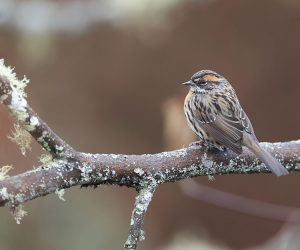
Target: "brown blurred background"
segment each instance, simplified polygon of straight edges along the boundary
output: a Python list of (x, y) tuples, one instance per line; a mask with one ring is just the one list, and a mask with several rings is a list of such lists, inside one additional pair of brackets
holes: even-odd
[[(32, 81), (27, 89), (29, 102), (50, 127), (75, 148), (81, 151), (103, 153), (153, 153), (168, 149), (180, 148), (193, 140), (186, 127), (180, 126), (184, 114), (178, 110), (188, 90), (179, 85), (199, 69), (212, 69), (226, 76), (235, 88), (242, 104), (251, 119), (258, 138), (262, 141), (284, 141), (299, 139), (300, 115), (299, 111), (300, 15), (300, 2), (295, 0), (244, 1), (232, 0), (228, 1), (214, 0), (191, 1), (175, 0), (143, 0), (21, 1), (0, 0), (0, 57), (5, 59), (6, 64), (14, 66), (19, 77), (25, 75)], [(76, 187), (66, 191), (64, 203), (54, 194), (28, 203), (25, 208), (29, 212), (20, 225), (16, 225), (6, 208), (0, 209), (0, 250), (26, 249), (35, 250), (39, 249), (50, 250), (56, 249), (77, 250), (121, 249), (126, 239), (135, 192), (131, 189), (116, 187), (105, 187), (82, 189)], [(146, 250), (155, 249), (299, 249), (299, 240), (294, 234), (300, 232), (296, 224), (292, 228), (283, 222), (238, 213), (188, 198), (176, 183), (163, 185), (158, 189), (145, 220), (146, 241), (139, 247)], [(221, 190), (262, 201), (296, 207), (300, 206), (298, 174), (294, 173), (289, 176), (279, 179), (269, 175), (233, 176), (220, 176), (213, 182), (208, 182), (207, 178), (197, 178), (198, 182)], [(6, 108), (0, 105), (0, 165), (13, 164), (14, 169), (10, 174), (20, 173), (39, 165), (38, 157), (42, 152), (36, 143), (24, 159), (17, 146), (6, 138), (14, 126)]]

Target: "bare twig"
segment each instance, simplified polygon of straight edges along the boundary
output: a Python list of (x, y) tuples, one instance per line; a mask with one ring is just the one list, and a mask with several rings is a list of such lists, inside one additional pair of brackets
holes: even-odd
[(129, 235), (127, 240), (125, 244), (125, 249), (132, 250), (136, 250), (138, 246), (138, 242), (144, 240), (144, 234), (141, 228), (144, 218), (145, 214), (150, 203), (152, 199), (156, 186), (155, 181), (153, 184), (149, 184), (149, 186), (140, 189), (137, 196), (132, 214), (130, 226)]
[[(3, 60), (0, 60), (0, 102), (7, 105), (19, 124), (37, 140), (44, 149), (52, 154), (53, 159), (36, 169), (11, 177), (7, 177), (0, 181), (0, 206), (9, 206), (12, 211), (16, 211), (16, 207), (27, 201), (77, 185), (95, 185), (106, 184), (125, 185), (139, 190), (132, 217), (132, 222), (128, 239), (125, 245), (128, 249), (136, 249), (141, 235), (141, 227), (143, 219), (156, 187), (160, 184), (198, 176), (208, 175), (265, 173), (269, 173), (268, 169), (256, 159), (254, 155), (244, 148), (243, 154), (238, 156), (231, 152), (209, 151), (205, 148), (197, 149), (190, 148), (156, 154), (134, 155), (99, 154), (88, 154), (75, 151), (72, 147), (67, 144), (48, 127), (28, 105), (25, 97), (24, 88), (27, 83), (26, 77), (20, 81), (16, 77), (11, 68), (5, 66)], [(300, 140), (281, 143), (262, 143), (263, 147), (278, 158), (289, 171), (300, 169)]]
[[(15, 85), (9, 80), (8, 76), (4, 75), (3, 76), (0, 71), (0, 101), (7, 105), (16, 119), (18, 123), (20, 123), (44, 149), (50, 153), (56, 156), (62, 156), (71, 155), (74, 150), (50, 129), (46, 123), (42, 121), (40, 117), (35, 113), (27, 103), (25, 96), (24, 90), (22, 88), (21, 90), (17, 88), (19, 82), (15, 83)], [(1, 71), (1, 64), (0, 69)]]

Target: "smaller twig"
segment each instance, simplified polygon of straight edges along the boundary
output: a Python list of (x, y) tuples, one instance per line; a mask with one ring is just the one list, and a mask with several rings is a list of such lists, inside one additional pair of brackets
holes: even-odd
[(136, 197), (136, 199), (134, 207), (132, 214), (130, 225), (129, 235), (124, 247), (128, 250), (136, 250), (138, 246), (139, 241), (145, 240), (144, 239), (144, 234), (141, 228), (144, 218), (145, 214), (153, 196), (153, 194), (157, 186), (154, 184), (150, 184), (150, 185), (139, 190), (138, 194)]
[(71, 156), (75, 152), (73, 148), (52, 131), (48, 125), (35, 113), (29, 105), (27, 105), (26, 109), (27, 117), (24, 123), (25, 123), (25, 128), (32, 136), (43, 148), (54, 156)]
[[(7, 105), (11, 112), (15, 117), (17, 121), (22, 127), (24, 129), (30, 133), (33, 137), (43, 148), (54, 156), (70, 156), (74, 153), (74, 149), (66, 143), (50, 129), (48, 125), (35, 113), (27, 103), (26, 98), (26, 94), (24, 93), (24, 89), (27, 83), (21, 81), (17, 79), (15, 75), (10, 68), (5, 68), (3, 61), (0, 61), (0, 103)], [(1, 70), (3, 71), (7, 70), (6, 74), (2, 74)]]

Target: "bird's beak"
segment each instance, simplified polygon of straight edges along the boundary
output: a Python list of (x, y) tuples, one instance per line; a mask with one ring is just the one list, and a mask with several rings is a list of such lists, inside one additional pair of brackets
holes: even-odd
[(193, 84), (193, 83), (190, 79), (189, 81), (183, 82), (182, 85), (188, 86), (192, 86)]

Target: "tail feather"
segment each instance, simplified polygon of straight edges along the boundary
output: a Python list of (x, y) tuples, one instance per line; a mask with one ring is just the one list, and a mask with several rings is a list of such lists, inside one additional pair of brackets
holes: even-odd
[(260, 146), (256, 149), (252, 149), (253, 152), (266, 166), (277, 176), (287, 175), (289, 173), (285, 167), (270, 154), (270, 153), (260, 147)]
[(254, 138), (247, 138), (246, 141), (244, 137), (244, 144), (261, 160), (276, 176), (280, 176), (289, 174), (288, 170), (278, 161), (268, 152), (262, 148), (261, 147), (258, 142), (259, 141), (254, 140)]

